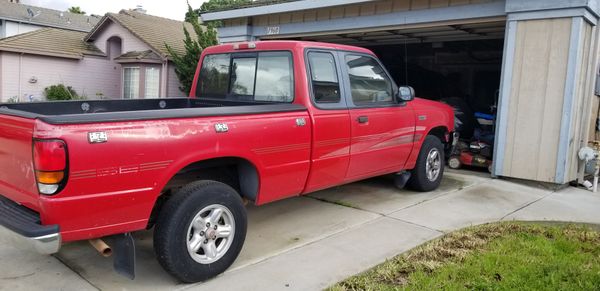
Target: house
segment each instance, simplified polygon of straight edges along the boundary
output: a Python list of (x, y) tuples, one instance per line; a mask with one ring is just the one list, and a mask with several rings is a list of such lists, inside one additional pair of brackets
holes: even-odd
[(149, 15), (131, 10), (123, 10), (118, 13), (107, 13), (89, 33), (55, 28), (45, 28), (7, 38), (0, 40), (0, 97), (2, 102), (40, 100), (44, 99), (43, 89), (51, 85), (62, 84), (73, 87), (78, 93), (89, 99), (106, 98), (137, 98), (178, 97), (187, 95), (179, 89), (179, 83), (164, 43), (170, 44), (177, 53), (184, 53), (184, 24), (191, 32), (192, 26), (187, 23)]
[(320, 1), (300, 0), (296, 1), (257, 1), (243, 7), (201, 13), (202, 21), (218, 21), (223, 24), (218, 30), (220, 42), (232, 42), (277, 39), (321, 41), (367, 47), (378, 55), (397, 83), (415, 86), (417, 95), (435, 100), (459, 96), (473, 111), (495, 115), (495, 134), (491, 134), (494, 150), (493, 175), (560, 184), (565, 184), (584, 177), (584, 166), (578, 157), (578, 151), (600, 137), (597, 125), (599, 106), (600, 84), (597, 80), (600, 57), (599, 27), (600, 13), (600, 1), (566, 0), (527, 1), (517, 0), (355, 0), (349, 1), (327, 0)]
[(19, 4), (19, 1), (9, 0), (0, 0), (0, 39), (23, 33), (30, 32), (39, 29), (47, 27), (57, 28), (76, 31), (88, 32), (97, 24), (101, 17), (96, 15), (87, 15), (77, 14), (23, 4)]

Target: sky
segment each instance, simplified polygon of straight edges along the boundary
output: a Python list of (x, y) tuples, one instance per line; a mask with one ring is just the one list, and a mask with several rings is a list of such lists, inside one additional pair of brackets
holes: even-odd
[[(186, 0), (95, 0), (21, 0), (21, 3), (36, 6), (64, 11), (73, 6), (78, 6), (89, 15), (92, 14), (103, 15), (108, 12), (118, 12), (122, 9), (130, 9), (134, 8), (138, 5), (142, 5), (144, 9), (146, 9), (148, 14), (178, 20), (183, 20), (187, 9), (187, 4)], [(205, 0), (189, 0), (190, 5), (195, 9), (200, 7)]]

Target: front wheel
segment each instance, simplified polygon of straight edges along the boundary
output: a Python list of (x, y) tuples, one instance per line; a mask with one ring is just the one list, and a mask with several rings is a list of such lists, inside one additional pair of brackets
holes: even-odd
[(166, 271), (181, 281), (187, 283), (203, 281), (214, 277), (223, 272), (235, 261), (241, 250), (245, 239), (247, 226), (247, 218), (244, 206), (241, 198), (236, 191), (227, 185), (216, 181), (198, 181), (185, 186), (166, 202), (159, 216), (154, 233), (154, 246), (158, 261)]
[(418, 191), (425, 192), (434, 190), (440, 186), (444, 170), (444, 147), (440, 139), (434, 136), (427, 136), (422, 145), (417, 161), (416, 165), (412, 172), (411, 178), (408, 183), (408, 188)]

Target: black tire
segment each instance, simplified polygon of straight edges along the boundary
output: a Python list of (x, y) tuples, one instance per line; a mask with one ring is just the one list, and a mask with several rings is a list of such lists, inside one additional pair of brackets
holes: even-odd
[[(438, 188), (441, 182), (443, 176), (445, 163), (444, 152), (444, 146), (438, 137), (430, 135), (425, 138), (425, 140), (422, 145), (415, 167), (411, 173), (411, 178), (408, 182), (407, 186), (410, 189), (422, 192), (426, 192), (434, 190)], [(426, 171), (427, 158), (432, 150), (437, 150), (439, 155), (439, 174), (432, 180), (429, 179)]]
[[(187, 283), (193, 283), (207, 280), (220, 274), (230, 267), (240, 253), (245, 240), (247, 228), (247, 215), (241, 198), (235, 190), (229, 186), (219, 182), (206, 180), (191, 183), (182, 188), (165, 203), (159, 215), (154, 232), (154, 248), (158, 261), (165, 270), (180, 281)], [(234, 225), (233, 237), (229, 246), (221, 257), (210, 263), (201, 263), (192, 257), (192, 255), (188, 250), (188, 232), (195, 229), (191, 227), (192, 221), (203, 210), (214, 205), (222, 206), (229, 211), (229, 217), (233, 217)], [(213, 236), (216, 245), (220, 241)], [(209, 230), (205, 230), (207, 238)], [(220, 239), (221, 244), (226, 240)]]

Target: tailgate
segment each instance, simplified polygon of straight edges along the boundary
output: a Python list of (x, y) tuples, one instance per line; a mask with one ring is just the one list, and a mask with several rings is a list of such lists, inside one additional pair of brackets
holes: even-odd
[(0, 195), (34, 210), (39, 211), (39, 196), (35, 179), (32, 158), (32, 143), (35, 120), (19, 117), (4, 115), (0, 115)]

